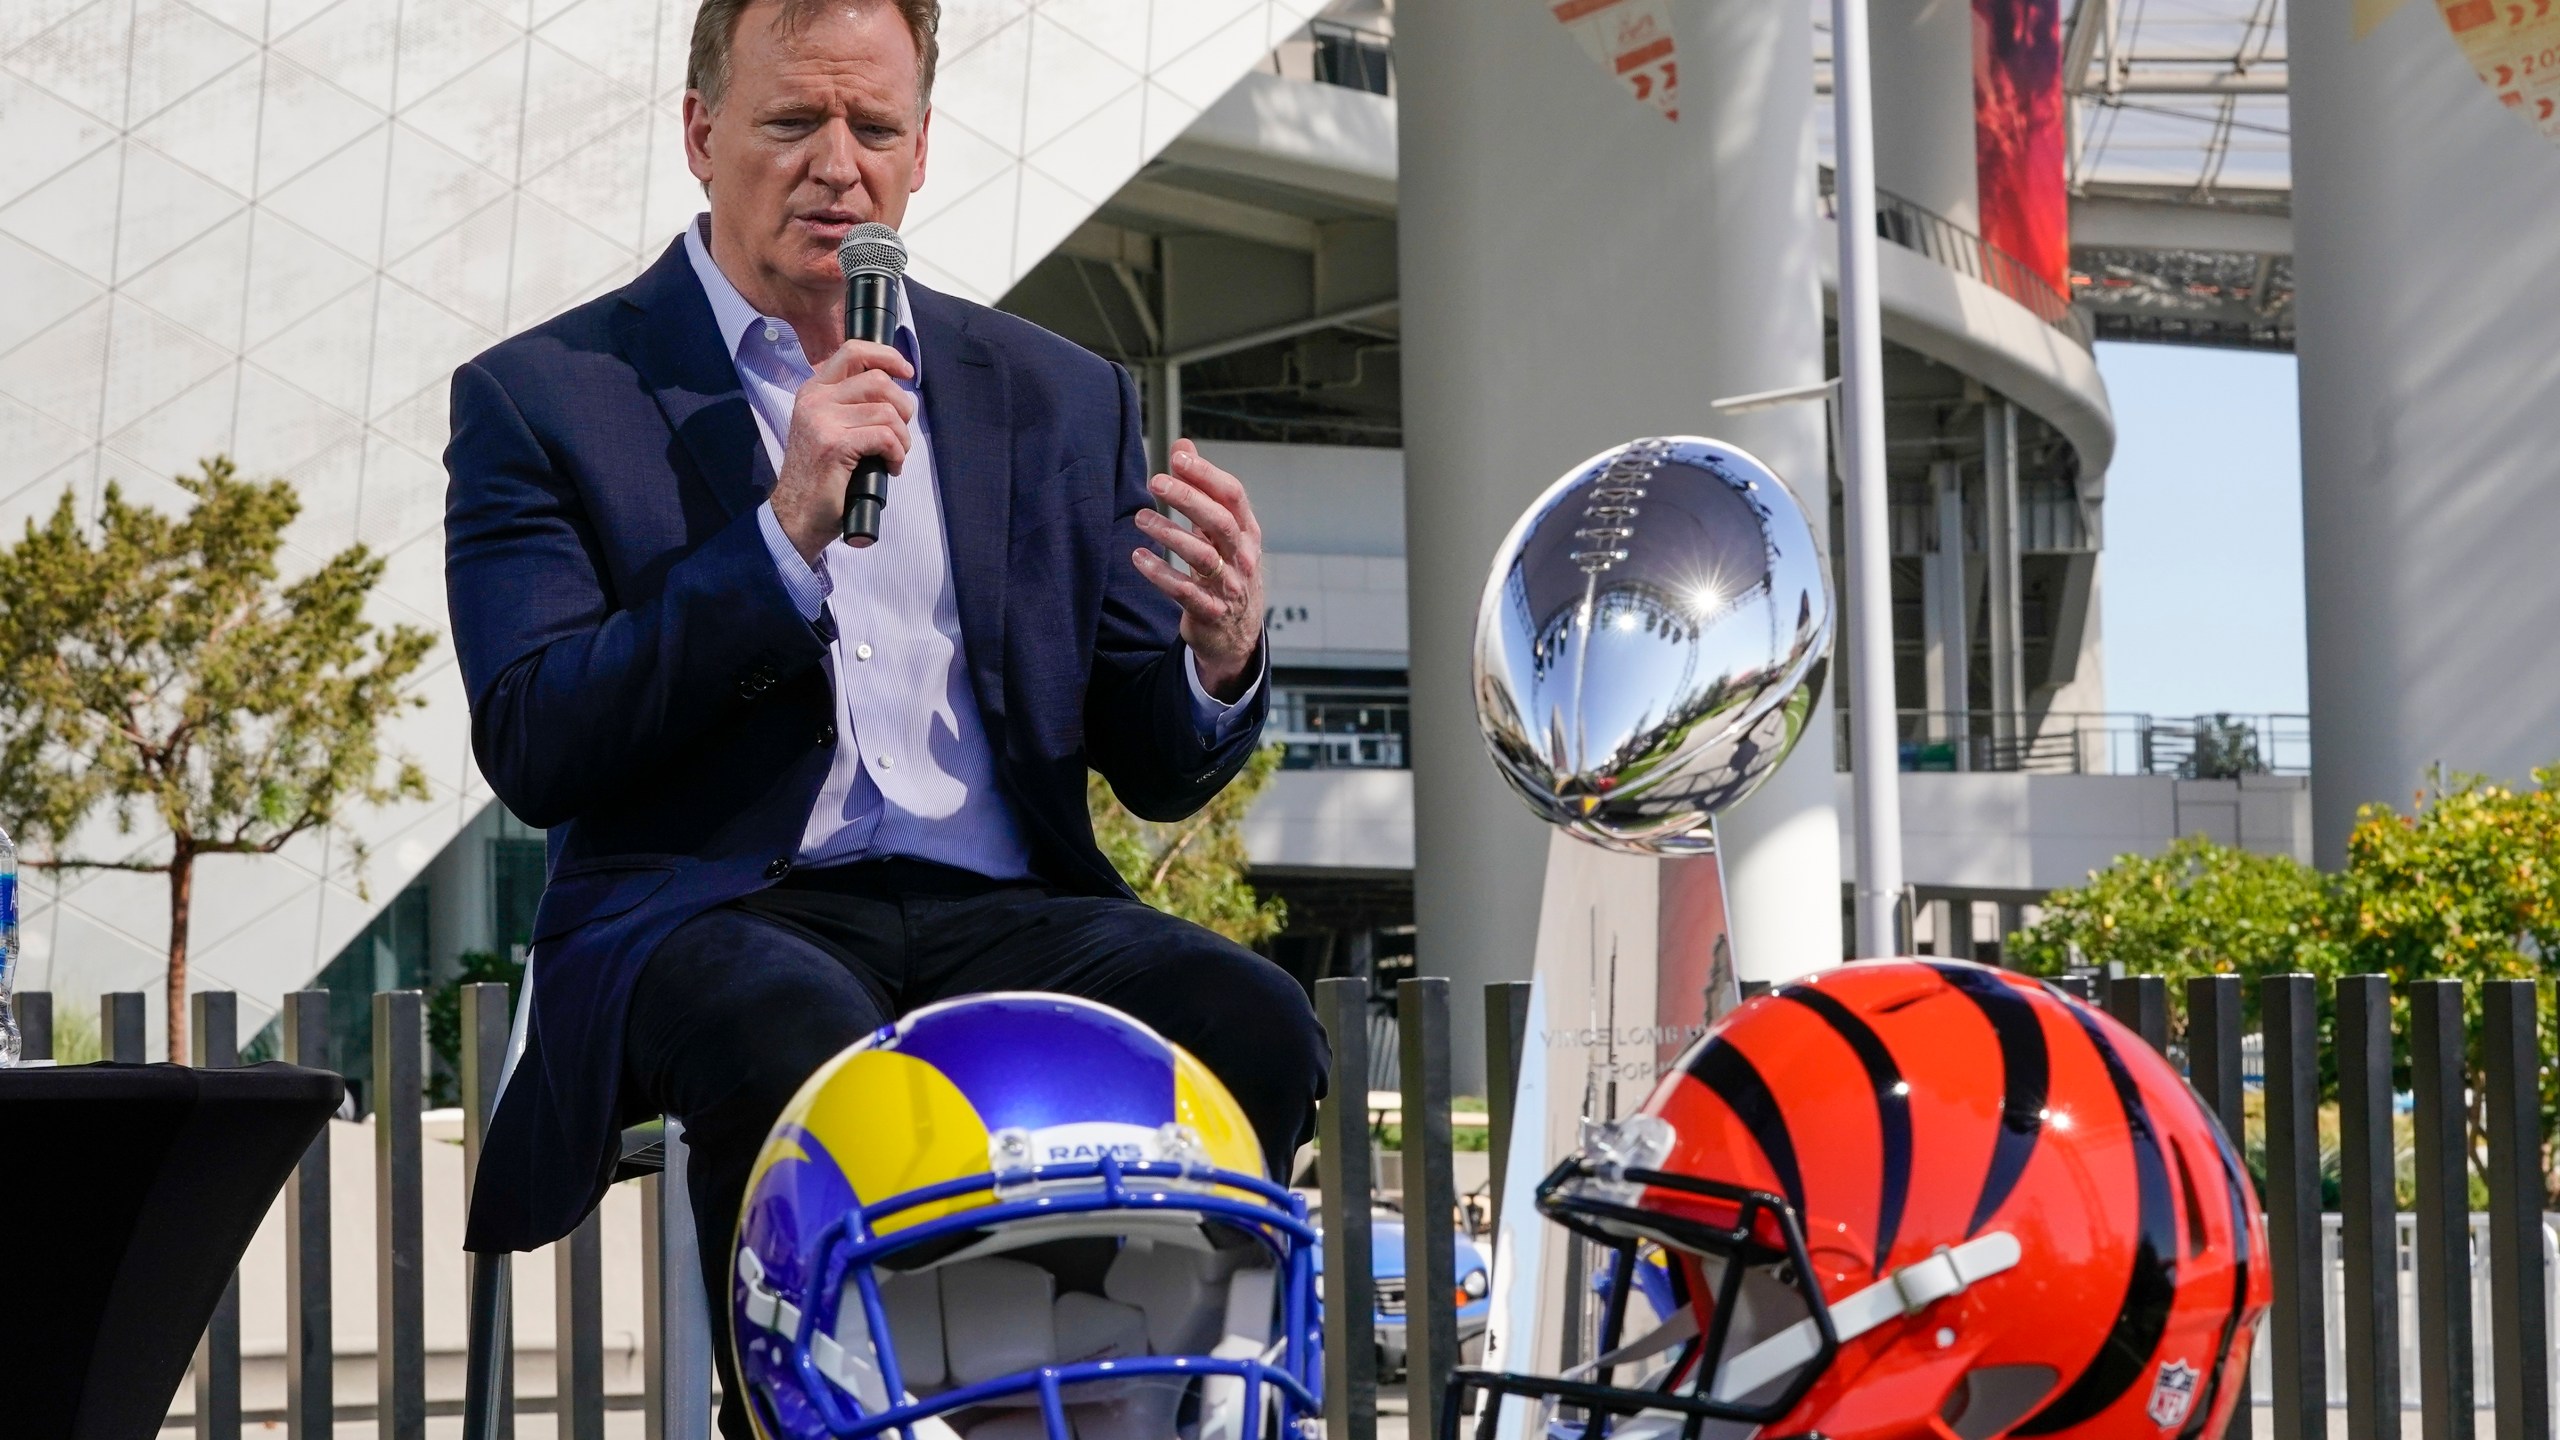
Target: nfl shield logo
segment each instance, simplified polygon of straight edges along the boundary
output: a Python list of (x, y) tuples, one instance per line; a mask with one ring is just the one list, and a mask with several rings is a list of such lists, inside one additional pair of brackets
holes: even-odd
[(2181, 1359), (2164, 1363), (2159, 1372), (2148, 1406), (2149, 1417), (2163, 1429), (2174, 1428), (2185, 1419), (2194, 1400), (2199, 1371)]

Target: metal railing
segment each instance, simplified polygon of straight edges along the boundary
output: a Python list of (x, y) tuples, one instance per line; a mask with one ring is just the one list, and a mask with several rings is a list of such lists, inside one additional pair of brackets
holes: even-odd
[(1393, 37), (1383, 31), (1334, 19), (1316, 19), (1298, 36), (1272, 50), (1264, 62), (1269, 72), (1287, 78), (1337, 86), (1383, 96), (1394, 95)]
[[(2223, 714), (2167, 718), (2136, 713), (2052, 711), (2040, 715), (1906, 710), (1895, 714), (1900, 769), (1906, 772), (1955, 771), (2095, 775), (2165, 776), (2186, 779), (2228, 779), (2248, 775), (2307, 776), (2312, 761), (2308, 716), (2296, 714)], [(1848, 769), (1849, 711), (1835, 712), (1837, 769)]]
[[(1984, 284), (2021, 304), (2085, 349), (2093, 345), (2088, 319), (2074, 306), (2071, 297), (2025, 263), (1971, 231), (1905, 198), (1880, 190), (1875, 195), (1878, 238), (1926, 256), (1953, 271)], [(1837, 219), (1833, 172), (1827, 165), (1818, 169), (1820, 202), (1825, 218)]]
[[(285, 1407), (243, 1409), (239, 1277), (233, 1277), (200, 1344), (193, 1368), (193, 1426), (198, 1440), (240, 1440), (245, 1427), (283, 1426), (288, 1440), (328, 1440), (337, 1422), (374, 1422), (381, 1440), (424, 1440), (429, 1417), (466, 1414), (465, 1395), (428, 1397), (425, 1292), (432, 1265), (464, 1269), (464, 1254), (429, 1255), (424, 1240), (424, 1009), (422, 992), (402, 989), (372, 996), (376, 1386), (370, 1398), (335, 1394), (330, 1137), (325, 1131), (306, 1154), (280, 1196), (285, 1222)], [(604, 1440), (606, 1410), (640, 1408), (651, 1440), (710, 1440), (712, 1379), (701, 1287), (687, 1273), (670, 1273), (671, 1258), (696, 1271), (689, 1202), (663, 1194), (667, 1176), (643, 1175), (643, 1391), (637, 1396), (605, 1393), (601, 1226), (596, 1215), (555, 1246), (557, 1315), (552, 1392), (516, 1395), (511, 1364), (503, 1366), (489, 1437), (512, 1436), (514, 1413), (553, 1413), (562, 1440)], [(505, 1047), (509, 1002), (504, 984), (463, 986), (465, 1186), (474, 1167)], [(307, 990), (286, 995), (278, 1026), (286, 1063), (329, 1070), (329, 991)], [(191, 1062), (199, 1067), (238, 1065), (237, 997), (226, 991), (191, 995)], [(101, 996), (101, 1058), (122, 1063), (145, 1062), (143, 994), (124, 991)], [(47, 1063), (55, 1057), (52, 995), (32, 991), (19, 997), (26, 1060)], [(472, 1270), (472, 1305), (507, 1307), (506, 1265)]]
[(1392, 41), (1385, 33), (1333, 20), (1319, 19), (1310, 23), (1310, 32), (1314, 45), (1312, 78), (1320, 82), (1387, 96), (1393, 93)]
[[(2403, 1210), (2392, 1217), (2393, 1280), (2389, 1286), (2398, 1321), (2399, 1410), (2416, 1411), (2422, 1409), (2419, 1302), (2416, 1280), (2418, 1215)], [(2329, 1409), (2344, 1408), (2349, 1392), (2345, 1306), (2349, 1291), (2345, 1264), (2344, 1215), (2330, 1212), (2322, 1216), (2323, 1329), (2327, 1359), (2326, 1396)], [(2495, 1287), (2491, 1273), (2491, 1218), (2486, 1211), (2468, 1213), (2469, 1275), (2454, 1303), (2467, 1304), (2469, 1329), (2475, 1337), (2493, 1332)], [(2560, 1212), (2545, 1211), (2540, 1224), (2546, 1321), (2560, 1334), (2560, 1293), (2552, 1278), (2560, 1273)], [(2471, 1383), (2474, 1397), (2496, 1394), (2491, 1352), (2486, 1346), (2474, 1348)], [(2252, 1356), (2252, 1394), (2263, 1404), (2273, 1393), (2272, 1367), (2265, 1352)], [(2560, 1353), (2554, 1353), (2551, 1371), (2560, 1378)]]
[(1276, 687), (1263, 740), (1284, 746), (1282, 769), (1409, 769), (1410, 707), (1406, 691), (1398, 689)]

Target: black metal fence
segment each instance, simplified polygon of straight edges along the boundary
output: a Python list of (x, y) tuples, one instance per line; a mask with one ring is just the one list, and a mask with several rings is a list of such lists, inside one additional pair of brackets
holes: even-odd
[[(2398, 1435), (2403, 1408), (2418, 1409), (2426, 1440), (2475, 1440), (2477, 1410), (2494, 1410), (2494, 1440), (2550, 1440), (2553, 1410), (2553, 1258), (2560, 1217), (2546, 1216), (2537, 982), (2424, 980), (2400, 987), (2415, 1156), (2415, 1213), (2397, 1211), (2393, 989), (2383, 976), (2348, 976), (2333, 983), (2328, 1057), (2335, 1082), (2336, 1209), (2324, 1202), (2321, 982), (2291, 974), (2259, 982), (2263, 1118), (2253, 1125), (2244, 1071), (2243, 982), (2229, 975), (2190, 979), (2176, 995), (2159, 977), (2067, 981), (2179, 1064), (2243, 1150), (2259, 1156), (2276, 1294), (2255, 1389), (2279, 1440), (2326, 1440), (2329, 1409), (2343, 1408), (2350, 1437)], [(237, 1285), (209, 1327), (194, 1372), (197, 1434), (235, 1440), (246, 1423), (282, 1421), (293, 1440), (321, 1440), (335, 1420), (379, 1420), (385, 1440), (422, 1440), (428, 1415), (464, 1412), (462, 1398), (427, 1401), (422, 1297), (425, 1267), (463, 1259), (425, 1254), (421, 1232), (420, 995), (401, 990), (374, 997), (377, 1304), (380, 1308), (374, 1404), (340, 1403), (332, 1393), (328, 1147), (317, 1144), (286, 1189), (288, 1400), (281, 1414), (241, 1410)], [(1368, 1092), (1373, 1038), (1365, 980), (1320, 980), (1315, 1003), (1333, 1043), (1330, 1095), (1319, 1121), (1327, 1435), (1335, 1440), (1376, 1440), (1378, 1405)], [(1451, 1161), (1450, 982), (1427, 976), (1399, 983), (1395, 1037), (1406, 1148), (1404, 1167), (1409, 1434), (1430, 1435), (1459, 1349), (1452, 1262), (1458, 1220)], [(645, 1406), (651, 1440), (706, 1437), (711, 1387), (688, 1215), (647, 1178)], [(557, 1247), (559, 1324), (554, 1395), (516, 1398), (503, 1368), (493, 1394), (474, 1394), (475, 1434), (510, 1435), (514, 1408), (560, 1412), (562, 1437), (601, 1440), (600, 1231), (594, 1220)], [(1525, 1044), (1527, 985), (1500, 983), (1482, 994), (1495, 1209), (1513, 1131), (1512, 1090)], [(470, 986), (464, 1014), (465, 1159), (473, 1159), (505, 1050), (505, 988)], [(236, 1001), (223, 993), (194, 997), (195, 1063), (236, 1064)], [(325, 991), (288, 995), (281, 1029), (286, 1059), (325, 1065)], [(101, 1003), (109, 1060), (142, 1060), (142, 996), (118, 993)], [(51, 997), (22, 996), (28, 1059), (51, 1056)], [(505, 1307), (505, 1269), (483, 1263), (472, 1304)], [(2472, 999), (2481, 1018), (2475, 1057), (2465, 1016)], [(2242, 1408), (2231, 1435), (2251, 1440), (2252, 1411)], [(2486, 1210), (2471, 1210), (2475, 1173), (2484, 1180)]]
[[(425, 1298), (429, 1267), (463, 1267), (463, 1254), (428, 1254), (424, 1233), (424, 1010), (421, 992), (401, 989), (372, 996), (376, 1385), (371, 1399), (336, 1393), (329, 1136), (316, 1141), (285, 1186), (285, 1401), (281, 1409), (243, 1409), (239, 1277), (227, 1290), (198, 1349), (193, 1372), (193, 1423), (200, 1440), (238, 1440), (244, 1429), (281, 1425), (288, 1440), (331, 1440), (334, 1422), (373, 1422), (380, 1440), (425, 1440), (428, 1418), (466, 1413), (465, 1396), (428, 1397)], [(649, 1440), (709, 1440), (712, 1379), (689, 1205), (667, 1202), (664, 1186), (682, 1181), (677, 1173), (643, 1175), (643, 1390), (636, 1396), (607, 1396), (604, 1385), (602, 1229), (596, 1216), (554, 1248), (557, 1307), (552, 1391), (516, 1396), (510, 1354), (495, 1355), (487, 1369), (499, 1378), (486, 1423), (468, 1431), (495, 1440), (513, 1436), (516, 1411), (554, 1413), (560, 1440), (603, 1440), (606, 1409), (642, 1408)], [(466, 1186), (504, 1063), (508, 1024), (507, 986), (464, 986), (463, 1100)], [(279, 1027), (283, 1060), (329, 1070), (329, 991), (309, 990), (286, 995)], [(218, 1067), (239, 1064), (236, 996), (222, 991), (191, 996), (191, 1064)], [(101, 997), (102, 1059), (144, 1063), (144, 995), (125, 991)], [(19, 996), (26, 1060), (50, 1061), (54, 1054), (54, 1008), (49, 993)], [(476, 1266), (472, 1305), (506, 1307), (507, 1266)]]
[[(2185, 1068), (2238, 1145), (2262, 1138), (2262, 1187), (2276, 1295), (2255, 1388), (2282, 1440), (2325, 1438), (2329, 1409), (2344, 1409), (2350, 1437), (2398, 1436), (2404, 1409), (2417, 1409), (2426, 1440), (2472, 1440), (2477, 1410), (2493, 1410), (2495, 1440), (2550, 1440), (2553, 1409), (2553, 1256), (2560, 1218), (2546, 1213), (2537, 981), (2486, 981), (2470, 996), (2460, 980), (2417, 980), (2400, 987), (2414, 1157), (2414, 1213), (2398, 1211), (2393, 987), (2384, 975), (2353, 975), (2333, 982), (2327, 1059), (2335, 1077), (2335, 1208), (2324, 1197), (2322, 982), (2306, 974), (2265, 977), (2257, 993), (2263, 1050), (2262, 1125), (2249, 1126), (2242, 1079), (2242, 982), (2228, 975), (2190, 980), (2184, 987), (2184, 1043), (2170, 1046), (2170, 989), (2156, 976), (2105, 981), (2105, 1007)], [(2469, 1000), (2481, 1018), (2474, 1072), (2465, 1017)], [(2474, 1175), (2484, 1180), (2486, 1209), (2473, 1211)]]

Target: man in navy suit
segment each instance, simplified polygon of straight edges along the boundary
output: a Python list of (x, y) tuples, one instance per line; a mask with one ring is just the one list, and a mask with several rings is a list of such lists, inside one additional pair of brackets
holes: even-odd
[[(711, 208), (634, 284), (498, 345), (456, 372), (447, 524), (449, 600), (481, 770), (515, 815), (549, 829), (551, 877), (538, 911), (524, 1047), (487, 1135), (467, 1237), (473, 1250), (527, 1249), (571, 1231), (605, 1189), (620, 1125), (660, 1111), (683, 1120), (711, 1295), (726, 1294), (727, 1251), (750, 1163), (772, 1119), (808, 1073), (847, 1044), (923, 1002), (1001, 988), (1063, 990), (1123, 1008), (1197, 1054), (1237, 1093), (1275, 1169), (1292, 1159), (1322, 1080), (1325, 1041), (1293, 980), (1239, 945), (1139, 904), (1095, 846), (1084, 796), (1089, 767), (1139, 816), (1173, 820), (1208, 802), (1253, 752), (1268, 700), (1258, 526), (1242, 484), (1180, 443), (1167, 474), (1148, 476), (1134, 389), (1119, 368), (1021, 320), (905, 283), (894, 345), (847, 340), (835, 247), (856, 223), (898, 223), (925, 176), (936, 0), (705, 0), (693, 40), (684, 140)], [(895, 471), (878, 544), (857, 552), (837, 541), (850, 468), (875, 453)]]

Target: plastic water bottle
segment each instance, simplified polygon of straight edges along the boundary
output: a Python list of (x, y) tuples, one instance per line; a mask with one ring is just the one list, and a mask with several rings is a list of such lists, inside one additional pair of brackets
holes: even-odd
[(21, 1058), (21, 1037), (14, 1012), (14, 979), (20, 952), (17, 898), (17, 859), (14, 845), (5, 830), (0, 830), (0, 1068), (15, 1067)]

